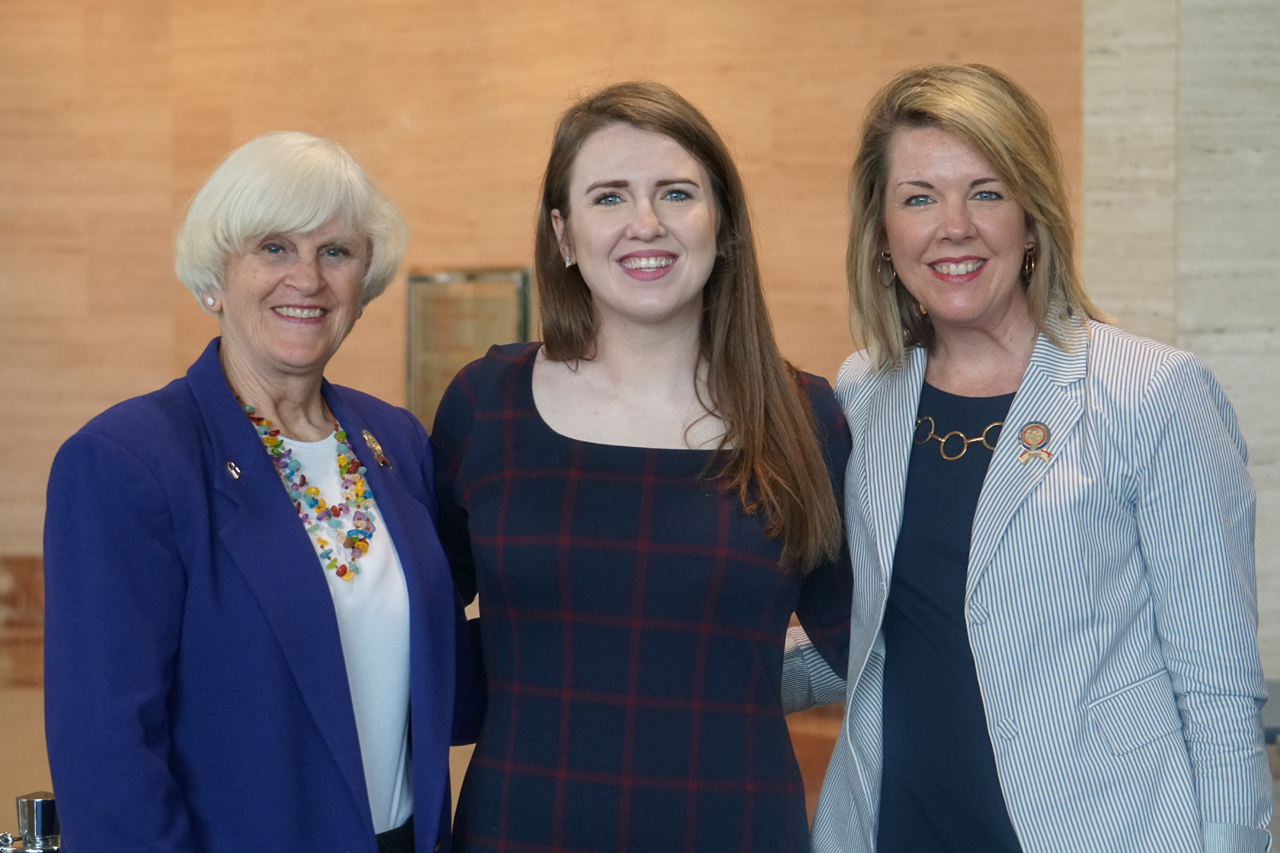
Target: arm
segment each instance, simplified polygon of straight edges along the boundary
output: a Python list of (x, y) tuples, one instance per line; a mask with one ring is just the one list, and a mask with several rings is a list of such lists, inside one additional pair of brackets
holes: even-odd
[(474, 398), (467, 384), (468, 369), (464, 369), (453, 380), (441, 399), (432, 428), (430, 448), (434, 464), (434, 493), (438, 515), (437, 530), (463, 603), (470, 604), (477, 596), (477, 586), (462, 485), (459, 479), (461, 465), (468, 441), (474, 408)]
[[(796, 613), (803, 627), (789, 629), (784, 654), (782, 685), (784, 712), (789, 713), (816, 705), (844, 701), (846, 687), (844, 675), (847, 671), (853, 589), (850, 552), (843, 537), (835, 557), (817, 566), (804, 578)], [(816, 426), (840, 518), (844, 518), (843, 486), (852, 444), (847, 424), (830, 388), (822, 379), (808, 379), (808, 390)]]
[(1257, 606), (1254, 572), (1254, 494), (1246, 469), (1246, 452), (1229, 403), (1205, 366), (1193, 357), (1179, 352), (1159, 369), (1145, 395), (1140, 440), (1145, 450), (1136, 504), (1139, 539), (1150, 582), (1157, 633), (1183, 722), (1183, 732), (1198, 795), (1206, 853), (1264, 852), (1269, 846), (1272, 787), (1261, 739), (1259, 711), (1266, 695), (1256, 644)]
[(472, 402), (463, 389), (463, 381), (460, 375), (448, 388), (438, 408), (429, 445), (424, 450), (427, 484), (432, 500), (430, 505), (441, 542), (448, 560), (458, 594), (455, 603), (457, 663), (457, 676), (454, 724), (452, 743), (457, 745), (475, 742), (479, 735), (487, 703), (487, 684), (482, 651), (480, 619), (467, 620), (462, 607), (476, 598), (476, 586), (466, 514), (457, 481), (458, 472), (470, 425)]
[[(478, 736), (487, 706), (487, 684), (481, 651), (480, 623), (478, 619), (469, 621), (465, 614), (463, 596), (457, 591), (455, 580), (454, 611), (455, 645), (455, 683), (453, 717), (450, 744), (454, 746), (474, 743)], [(432, 445), (417, 419), (410, 416), (413, 425), (420, 437), (423, 484), (427, 506), (439, 537), (443, 543), (440, 518), (440, 506), (435, 491), (437, 474)]]
[(63, 836), (69, 848), (85, 850), (145, 850), (157, 853), (197, 853), (183, 794), (171, 768), (170, 692), (178, 659), (186, 580), (167, 498), (146, 463), (109, 438), (81, 431), (63, 446), (54, 462), (49, 482), (44, 545), (46, 597), (45, 646), (45, 692), (48, 751)]
[(845, 679), (831, 668), (813, 645), (802, 627), (793, 627), (788, 630), (784, 651), (782, 678), (782, 697), (784, 713), (789, 714), (819, 705), (845, 701), (847, 687)]

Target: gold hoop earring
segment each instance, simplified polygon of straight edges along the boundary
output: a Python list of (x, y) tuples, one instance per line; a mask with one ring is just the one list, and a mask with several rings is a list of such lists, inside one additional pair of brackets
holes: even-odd
[(1037, 265), (1037, 256), (1038, 252), (1036, 243), (1029, 243), (1024, 248), (1024, 257), (1021, 272), (1021, 279), (1024, 284), (1029, 284)]
[[(899, 283), (898, 275), (892, 265), (892, 254), (887, 250), (883, 250), (879, 256), (879, 262), (877, 268), (880, 282), (885, 289), (890, 289)], [(886, 262), (890, 263), (890, 268), (893, 275), (886, 284), (883, 274), (883, 267)]]

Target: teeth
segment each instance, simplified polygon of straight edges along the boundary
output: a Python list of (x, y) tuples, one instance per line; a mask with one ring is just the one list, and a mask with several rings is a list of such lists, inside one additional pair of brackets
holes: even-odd
[(319, 308), (311, 308), (307, 309), (292, 307), (280, 307), (273, 309), (280, 315), (292, 318), (307, 319), (314, 319), (324, 315), (324, 310)]
[(939, 263), (931, 265), (933, 269), (945, 275), (952, 275), (952, 276), (968, 274), (980, 268), (986, 262), (981, 260), (972, 260), (959, 264)]
[(674, 263), (675, 258), (670, 256), (661, 256), (657, 257), (644, 257), (628, 258), (621, 263), (626, 268), (632, 270), (651, 270), (663, 268), (670, 266)]

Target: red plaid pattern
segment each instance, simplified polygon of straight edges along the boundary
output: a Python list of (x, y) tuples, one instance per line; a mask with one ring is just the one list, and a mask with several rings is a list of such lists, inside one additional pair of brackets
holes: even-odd
[[(489, 712), (464, 784), (455, 824), (455, 849), (462, 851), (644, 851), (808, 851), (804, 793), (780, 703), (783, 642), (792, 611), (834, 670), (845, 672), (852, 589), (848, 555), (805, 576), (779, 570), (780, 542), (763, 537), (763, 517), (744, 515), (737, 496), (700, 477), (710, 451), (607, 446), (573, 440), (553, 432), (536, 412), (530, 386), (537, 343), (497, 347), (459, 373), (442, 400), (433, 430), (441, 536), (463, 595), (480, 594), (484, 651), (490, 687)], [(803, 374), (837, 497), (851, 447), (847, 427), (827, 382)]]

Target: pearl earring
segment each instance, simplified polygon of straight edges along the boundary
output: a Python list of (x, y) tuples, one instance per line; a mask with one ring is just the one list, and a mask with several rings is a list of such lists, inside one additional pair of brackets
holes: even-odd
[(205, 301), (207, 306), (213, 307), (215, 303), (214, 297), (210, 296), (206, 296)]
[(571, 267), (573, 265), (570, 256), (566, 255), (564, 259), (566, 269)]

